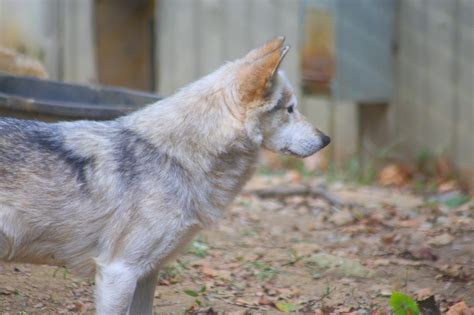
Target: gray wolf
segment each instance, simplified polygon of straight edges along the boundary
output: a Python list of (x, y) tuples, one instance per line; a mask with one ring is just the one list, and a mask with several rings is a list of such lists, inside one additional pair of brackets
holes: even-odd
[(88, 276), (95, 274), (96, 296), (96, 310), (98, 314), (151, 314), (158, 270), (193, 238), (196, 232), (214, 222), (219, 218), (252, 174), (261, 147), (286, 154), (305, 157), (313, 154), (329, 143), (329, 138), (310, 124), (298, 111), (297, 102), (290, 85), (279, 66), (288, 50), (283, 37), (276, 37), (240, 59), (225, 64), (214, 72), (163, 100), (116, 120), (103, 122), (87, 121), (48, 123), (0, 118), (0, 260), (60, 265)]

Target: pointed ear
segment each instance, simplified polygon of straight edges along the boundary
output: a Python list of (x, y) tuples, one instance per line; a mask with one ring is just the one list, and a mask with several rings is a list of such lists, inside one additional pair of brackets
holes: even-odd
[(285, 40), (285, 36), (278, 36), (271, 39), (259, 47), (254, 49), (247, 54), (243, 59), (247, 62), (251, 62), (256, 60), (271, 52), (276, 50), (282, 47)]
[(272, 82), (282, 61), (289, 49), (289, 45), (288, 46), (280, 47), (252, 61), (247, 62), (242, 65), (238, 72), (237, 77), (239, 89), (239, 95), (242, 102), (247, 104), (260, 99), (262, 100), (267, 97), (271, 89)]

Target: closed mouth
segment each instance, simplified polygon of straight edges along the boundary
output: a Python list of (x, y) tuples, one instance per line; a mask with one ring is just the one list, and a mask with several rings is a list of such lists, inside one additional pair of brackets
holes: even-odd
[(298, 157), (303, 158), (307, 157), (313, 154), (313, 153), (305, 155), (300, 154), (293, 151), (288, 148), (285, 148), (280, 151), (283, 153), (289, 155), (293, 155)]
[(301, 158), (305, 158), (310, 156), (316, 153), (326, 146), (324, 145), (318, 147), (314, 150), (313, 150), (309, 153), (305, 154), (301, 154), (291, 150), (290, 148), (286, 147), (284, 147), (281, 151), (282, 153), (288, 155), (292, 155)]

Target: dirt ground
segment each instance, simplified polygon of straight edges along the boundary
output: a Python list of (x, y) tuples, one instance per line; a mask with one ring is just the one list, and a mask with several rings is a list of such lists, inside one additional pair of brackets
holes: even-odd
[[(384, 314), (390, 312), (388, 301), (393, 290), (403, 292), (421, 301), (433, 295), (442, 312), (447, 311), (453, 304), (463, 301), (467, 306), (474, 307), (474, 201), (457, 205), (455, 192), (448, 192), (440, 196), (417, 196), (406, 190), (375, 187), (364, 187), (334, 182), (327, 185), (322, 178), (312, 178), (304, 183), (311, 186), (326, 185), (327, 189), (344, 201), (343, 205), (334, 206), (321, 197), (296, 195), (287, 197), (261, 198), (250, 192), (263, 187), (293, 187), (302, 183), (291, 173), (284, 176), (256, 176), (217, 227), (202, 232), (178, 261), (171, 264), (162, 272), (155, 296), (155, 310), (157, 314), (182, 314), (188, 312), (239, 314), (269, 314), (292, 311), (309, 314)], [(0, 314), (54, 314), (93, 313), (93, 281), (77, 278), (65, 270), (53, 267), (16, 264), (0, 264)]]

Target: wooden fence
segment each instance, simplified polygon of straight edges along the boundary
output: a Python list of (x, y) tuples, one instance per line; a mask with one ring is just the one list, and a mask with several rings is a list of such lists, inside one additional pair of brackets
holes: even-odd
[(474, 182), (474, 0), (453, 0), (449, 1), (433, 0), (401, 0), (399, 10), (398, 33), (398, 51), (396, 62), (398, 71), (396, 95), (392, 105), (394, 129), (392, 133), (392, 141), (401, 141), (400, 151), (414, 158), (424, 150), (428, 150), (435, 154), (444, 154), (469, 178)]
[[(397, 0), (397, 39), (394, 48), (395, 79), (394, 94), (391, 104), (375, 113), (350, 102), (343, 104), (300, 94), (300, 40), (303, 35), (301, 21), (303, 10), (303, 0), (157, 0), (155, 15), (155, 73), (156, 91), (165, 95), (211, 71), (226, 61), (242, 56), (249, 50), (275, 35), (284, 34), (292, 48), (283, 66), (300, 95), (301, 107), (319, 127), (332, 135), (336, 158), (356, 153), (358, 143), (364, 143), (367, 134), (379, 136), (378, 149), (392, 144), (397, 156), (414, 158), (426, 149), (436, 154), (445, 154), (462, 171), (474, 179), (474, 0)], [(93, 0), (0, 0), (0, 44), (24, 51), (43, 60), (53, 78), (76, 82), (96, 83), (99, 77), (97, 64)]]

